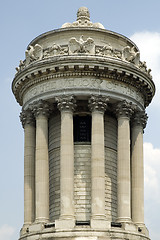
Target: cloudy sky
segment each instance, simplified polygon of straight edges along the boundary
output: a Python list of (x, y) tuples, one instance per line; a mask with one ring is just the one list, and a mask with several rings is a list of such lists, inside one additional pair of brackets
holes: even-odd
[(1, 1), (0, 12), (0, 89), (1, 110), (0, 123), (1, 128), (0, 141), (1, 150), (0, 157), (0, 240), (18, 240), (19, 231), (23, 223), (23, 130), (19, 121), (19, 114), (21, 109), (16, 102), (11, 91), (11, 83), (15, 73), (15, 67), (18, 66), (20, 59), (24, 59), (24, 53), (29, 42), (38, 35), (44, 32), (61, 27), (62, 23), (75, 21), (77, 9), (82, 6), (89, 7), (92, 22), (100, 22), (104, 25), (106, 29), (120, 33), (130, 38), (136, 43), (140, 50), (141, 54), (141, 59), (147, 62), (148, 67), (152, 69), (153, 79), (156, 85), (156, 94), (153, 101), (147, 109), (149, 118), (146, 130), (145, 128), (144, 141), (145, 179), (145, 222), (150, 231), (151, 240), (160, 240), (160, 234), (159, 220), (160, 208), (160, 129), (159, 125), (160, 121), (160, 12), (160, 0), (109, 0), (46, 0), (12, 0)]

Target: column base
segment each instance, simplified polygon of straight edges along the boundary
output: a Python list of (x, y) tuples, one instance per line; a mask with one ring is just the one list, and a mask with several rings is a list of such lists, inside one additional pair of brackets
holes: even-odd
[(124, 222), (120, 223), (122, 224), (122, 229), (123, 229), (127, 231), (134, 232), (138, 232), (138, 228), (134, 223), (130, 222)]
[(60, 230), (65, 229), (73, 229), (75, 226), (75, 219), (58, 219), (60, 220), (55, 220), (55, 229), (62, 229)]
[(29, 226), (29, 232), (41, 232), (44, 228), (44, 223), (40, 223), (37, 222), (33, 223), (33, 224)]
[(91, 219), (91, 227), (92, 229), (103, 230), (109, 229), (111, 226), (110, 222), (104, 219)]

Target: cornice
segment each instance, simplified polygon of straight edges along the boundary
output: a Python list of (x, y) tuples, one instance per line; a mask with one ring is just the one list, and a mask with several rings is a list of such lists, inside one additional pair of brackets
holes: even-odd
[(28, 88), (38, 83), (46, 81), (50, 79), (57, 78), (81, 77), (84, 76), (90, 77), (94, 76), (99, 78), (114, 79), (118, 81), (123, 82), (135, 87), (137, 91), (141, 92), (144, 97), (145, 102), (145, 106), (148, 106), (152, 99), (155, 93), (155, 87), (154, 83), (151, 78), (148, 74), (138, 69), (134, 64), (125, 62), (121, 60), (117, 59), (113, 59), (105, 57), (95, 56), (72, 56), (60, 56), (44, 59), (46, 60), (36, 61), (32, 63), (15, 75), (12, 85), (12, 90), (16, 98), (20, 105), (22, 105), (23, 95)]

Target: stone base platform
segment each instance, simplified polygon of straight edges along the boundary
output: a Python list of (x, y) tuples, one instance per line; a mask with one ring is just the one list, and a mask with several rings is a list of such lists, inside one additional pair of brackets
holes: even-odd
[(93, 229), (92, 230), (90, 226), (75, 226), (75, 228), (71, 230), (72, 229), (55, 229), (54, 224), (50, 224), (44, 225), (42, 224), (40, 228), (39, 226), (39, 231), (37, 227), (34, 228), (33, 225), (31, 228), (29, 227), (27, 232), (22, 234), (19, 240), (150, 240), (150, 238), (142, 231), (137, 227), (137, 231), (135, 231), (136, 227), (135, 226), (134, 230), (131, 227), (130, 230), (123, 229), (123, 225), (120, 226), (122, 227), (110, 227), (109, 229), (103, 230)]

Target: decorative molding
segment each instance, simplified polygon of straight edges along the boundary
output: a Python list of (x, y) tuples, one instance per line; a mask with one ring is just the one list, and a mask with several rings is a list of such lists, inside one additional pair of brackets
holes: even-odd
[(101, 95), (92, 95), (89, 100), (88, 103), (89, 103), (89, 107), (91, 111), (91, 112), (98, 111), (103, 113), (105, 112), (107, 107), (107, 103), (109, 102), (109, 98), (107, 97), (105, 97)]
[(115, 112), (117, 117), (119, 118), (120, 117), (126, 117), (130, 118), (133, 114), (135, 110), (135, 106), (131, 103), (133, 102), (128, 102), (125, 100), (119, 102), (118, 103), (115, 108)]
[(74, 96), (73, 95), (69, 96), (68, 95), (64, 95), (60, 97), (56, 97), (57, 106), (60, 111), (69, 111), (73, 112), (75, 110), (76, 106), (76, 101)]
[(22, 108), (22, 112), (20, 114), (20, 120), (22, 124), (22, 125), (24, 129), (26, 124), (32, 125), (35, 125), (35, 119), (33, 113), (31, 109), (23, 110)]
[(132, 122), (132, 126), (136, 126), (139, 125), (143, 127), (143, 130), (145, 128), (147, 123), (148, 117), (146, 113), (144, 112), (146, 111), (136, 111), (134, 115), (133, 114)]

